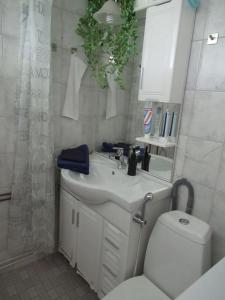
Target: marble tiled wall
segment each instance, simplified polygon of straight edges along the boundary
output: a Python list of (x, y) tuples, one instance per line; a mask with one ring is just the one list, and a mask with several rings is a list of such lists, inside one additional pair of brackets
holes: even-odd
[[(16, 131), (15, 126), (14, 109), (16, 86), (18, 48), (19, 40), (19, 0), (11, 0), (3, 1), (0, 1), (0, 193), (11, 192), (12, 175), (15, 147), (15, 137)], [(0, 205), (0, 252), (6, 248), (6, 243), (8, 219), (8, 203), (3, 201)]]
[[(79, 121), (74, 121), (60, 116), (64, 102), (70, 61), (70, 47), (78, 47), (78, 54), (81, 58), (85, 59), (81, 46), (82, 41), (75, 31), (76, 26), (80, 17), (83, 13), (87, 5), (87, 1), (71, 1), (73, 0), (61, 1), (54, 1), (52, 31), (52, 42), (56, 43), (58, 47), (56, 52), (53, 52), (52, 68), (53, 72), (53, 85), (52, 90), (53, 98), (53, 102), (55, 106), (55, 139), (56, 153), (64, 148), (83, 143), (87, 143), (91, 150), (98, 148), (103, 141), (114, 141), (125, 140), (128, 109), (128, 105), (130, 97), (130, 80), (128, 75), (126, 76), (127, 80), (127, 88), (124, 92), (118, 89), (117, 93), (118, 97), (118, 116), (106, 121), (106, 100), (107, 90), (101, 90), (89, 70), (86, 72), (82, 82), (80, 97), (80, 116)], [(128, 70), (126, 74), (132, 74)]]
[[(176, 165), (176, 178), (181, 176), (189, 179), (192, 183), (195, 189), (195, 200), (194, 215), (210, 223), (214, 232), (213, 247), (213, 257), (215, 262), (225, 255), (225, 54), (225, 0), (201, 0), (201, 6), (197, 13), (195, 29), (193, 39), (191, 56), (183, 111)], [(207, 45), (207, 37), (209, 33), (214, 33), (219, 32), (219, 40), (217, 45)], [(185, 191), (180, 192), (181, 205), (184, 205)]]

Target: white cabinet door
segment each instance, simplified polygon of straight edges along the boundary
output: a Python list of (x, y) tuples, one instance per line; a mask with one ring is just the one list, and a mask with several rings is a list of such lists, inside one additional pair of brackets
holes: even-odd
[(153, 101), (180, 103), (182, 103), (186, 79), (189, 56), (190, 52), (194, 21), (194, 10), (189, 7), (185, 0), (174, 0), (163, 5), (151, 7), (147, 9), (142, 59), (141, 74), (139, 92), (139, 100), (144, 101), (148, 100)]
[(101, 216), (97, 214), (86, 206), (80, 203), (79, 208), (79, 220), (77, 252), (77, 269), (81, 274), (88, 282), (93, 289), (97, 290), (99, 268), (99, 264), (101, 252), (102, 244), (101, 246), (102, 238), (103, 224), (103, 220)]
[(59, 247), (61, 252), (65, 255), (72, 265), (76, 265), (73, 261), (76, 256), (76, 243), (77, 239), (76, 218), (78, 210), (78, 203), (75, 198), (62, 189), (61, 188), (60, 203), (60, 230)]

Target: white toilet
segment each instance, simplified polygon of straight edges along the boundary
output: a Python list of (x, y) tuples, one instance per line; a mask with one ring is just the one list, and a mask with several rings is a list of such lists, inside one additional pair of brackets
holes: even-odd
[(144, 270), (144, 275), (129, 279), (121, 284), (107, 295), (103, 300), (169, 300), (174, 299), (194, 282), (206, 271), (211, 267), (211, 238), (212, 234), (209, 225), (194, 217), (180, 211), (171, 211), (160, 216), (153, 230), (149, 241), (145, 259)]

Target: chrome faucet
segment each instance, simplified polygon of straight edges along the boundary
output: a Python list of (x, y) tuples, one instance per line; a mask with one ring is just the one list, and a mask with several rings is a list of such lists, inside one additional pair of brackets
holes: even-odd
[(109, 156), (109, 158), (113, 157), (118, 160), (118, 169), (125, 169), (127, 165), (126, 161), (125, 163), (124, 148), (118, 147), (113, 147), (113, 150), (117, 151), (116, 152), (112, 154), (111, 152)]

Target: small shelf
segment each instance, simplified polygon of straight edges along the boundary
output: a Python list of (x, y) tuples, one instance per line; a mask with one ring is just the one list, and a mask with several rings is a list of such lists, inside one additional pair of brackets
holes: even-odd
[(151, 137), (153, 138), (145, 137), (138, 137), (137, 136), (136, 141), (147, 144), (153, 145), (158, 147), (167, 148), (176, 147), (176, 143), (174, 142), (168, 141), (167, 139), (163, 138), (155, 138)]

